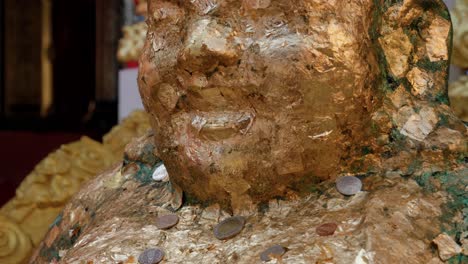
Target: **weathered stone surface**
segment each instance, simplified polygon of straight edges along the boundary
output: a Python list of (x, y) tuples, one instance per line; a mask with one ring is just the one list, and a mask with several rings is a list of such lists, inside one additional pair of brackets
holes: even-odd
[[(427, 263), (436, 256), (431, 250), (431, 240), (438, 235), (441, 213), (441, 206), (446, 198), (443, 193), (423, 194), (422, 189), (412, 180), (407, 180), (397, 175), (389, 177), (374, 176), (365, 182), (366, 191), (347, 199), (337, 192), (333, 186), (322, 185), (323, 195), (312, 194), (307, 197), (289, 201), (271, 201), (268, 209), (261, 213), (256, 210), (249, 213), (247, 226), (240, 234), (224, 242), (215, 238), (212, 232), (215, 222), (205, 222), (206, 216), (205, 210), (212, 211), (212, 208), (204, 209), (197, 205), (186, 205), (179, 209), (180, 221), (176, 229), (162, 231), (155, 225), (151, 211), (168, 212), (163, 207), (155, 206), (155, 202), (146, 202), (144, 196), (150, 186), (141, 187), (137, 184), (126, 184), (127, 190), (93, 189), (83, 190), (65, 209), (60, 227), (61, 232), (59, 238), (68, 233), (69, 226), (82, 226), (82, 233), (73, 246), (65, 250), (61, 262), (72, 263), (76, 261), (112, 262), (134, 260), (148, 247), (156, 247), (164, 249), (167, 263), (202, 263), (208, 261), (215, 263), (256, 263), (264, 250), (266, 243), (279, 244), (288, 248), (288, 253), (282, 256), (283, 263), (313, 263), (332, 259), (334, 263), (347, 263), (351, 260), (370, 258), (381, 263)], [(327, 220), (337, 223), (339, 227), (333, 236), (322, 237), (315, 233), (315, 228)], [(46, 263), (46, 253), (56, 247), (60, 247), (56, 239), (51, 248), (43, 248), (43, 257), (36, 259), (36, 263)], [(89, 186), (98, 186), (107, 178), (112, 177), (112, 172), (100, 176), (91, 182)], [(77, 218), (71, 217), (76, 213), (77, 204), (88, 207), (88, 213)], [(333, 200), (339, 207), (323, 206)], [(99, 203), (99, 209), (93, 205), (95, 201)]]
[(412, 87), (412, 93), (417, 96), (425, 94), (427, 90), (430, 90), (434, 84), (433, 81), (427, 72), (423, 71), (417, 67), (413, 67), (408, 73), (407, 76), (406, 76)]
[[(154, 1), (149, 1), (149, 13), (171, 14), (164, 18), (150, 19), (147, 43), (140, 60), (139, 87), (146, 109), (154, 116), (155, 136), (160, 153), (173, 182), (201, 201), (215, 201), (238, 212), (262, 200), (285, 195), (285, 186), (315, 180), (304, 176), (313, 174), (318, 180), (333, 177), (340, 171), (345, 142), (362, 142), (370, 124), (361, 121), (369, 114), (372, 85), (379, 77), (376, 51), (368, 51), (372, 44), (368, 36), (371, 26), (378, 23), (370, 15), (374, 2), (369, 0), (358, 2), (299, 1), (293, 4), (287, 1), (245, 1), (214, 2), (195, 1), (178, 4)], [(176, 91), (169, 93), (163, 92), (171, 87)], [(342, 131), (352, 130), (352, 135)]]
[(411, 24), (412, 22), (423, 14), (423, 8), (419, 5), (417, 0), (404, 0), (402, 5), (399, 11), (399, 21), (402, 26), (407, 26)]
[(447, 60), (448, 58), (448, 45), (447, 40), (451, 26), (449, 21), (437, 15), (432, 21), (428, 29), (428, 35), (426, 38), (426, 48), (430, 61), (434, 61)]
[(463, 254), (468, 256), (468, 231), (466, 231), (461, 234), (461, 238), (460, 238), (462, 245), (462, 250)]
[(408, 37), (401, 28), (379, 38), (379, 42), (382, 47), (389, 65), (391, 73), (396, 77), (399, 78), (403, 77), (407, 72), (409, 68), (409, 57), (412, 51), (413, 51), (413, 47)]
[(422, 141), (432, 132), (438, 122), (438, 118), (436, 114), (432, 108), (428, 107), (424, 107), (418, 112), (420, 113), (415, 113), (409, 117), (401, 130), (401, 134), (405, 135), (415, 140)]
[(282, 255), (286, 252), (286, 249), (278, 244), (267, 249), (260, 254), (260, 259), (263, 261), (267, 262), (273, 259), (280, 259)]
[(433, 242), (437, 245), (440, 258), (445, 261), (456, 255), (460, 254), (462, 252), (462, 248), (449, 236), (447, 234), (443, 233), (436, 237), (433, 241)]
[[(431, 242), (440, 232), (460, 233), (467, 183), (466, 126), (450, 112), (446, 91), (448, 49), (434, 50), (442, 43), (449, 43), (445, 25), (450, 23), (447, 11), (441, 1), (384, 1), (361, 0), (339, 1), (189, 1), (167, 2), (153, 0), (149, 2), (149, 30), (141, 61), (139, 83), (142, 99), (151, 117), (154, 133), (129, 145), (122, 165), (98, 177), (82, 190), (64, 210), (59, 233), (51, 231), (48, 246), (42, 244), (33, 258), (38, 264), (56, 261), (131, 262), (146, 248), (164, 248), (168, 263), (253, 263), (265, 249), (265, 243), (277, 244), (289, 249), (281, 260), (287, 263), (429, 263), (438, 258)], [(232, 214), (247, 219), (243, 231), (226, 241), (216, 239), (213, 228)], [(342, 196), (332, 185), (339, 175), (359, 175), (364, 188), (351, 197)], [(174, 211), (180, 217), (177, 228), (161, 231), (153, 223), (154, 216), (166, 214)], [(155, 182), (151, 176), (160, 162), (164, 161), (170, 181)], [(331, 222), (338, 226), (333, 235), (321, 237), (315, 231), (319, 225)], [(450, 140), (441, 139), (450, 134)]]
[(392, 103), (395, 108), (400, 109), (404, 106), (406, 105), (410, 105), (411, 103), (411, 101), (408, 93), (403, 85), (400, 85), (389, 97)]

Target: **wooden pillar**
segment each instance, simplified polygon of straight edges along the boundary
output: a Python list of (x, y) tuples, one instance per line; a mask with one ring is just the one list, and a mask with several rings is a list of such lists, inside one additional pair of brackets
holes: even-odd
[(5, 15), (5, 41), (4, 51), (5, 73), (4, 108), (6, 117), (29, 116), (38, 116), (40, 111), (41, 97), (41, 40), (41, 14), (41, 1), (19, 0), (4, 0)]
[(4, 73), (5, 69), (4, 67), (5, 63), (4, 58), (4, 27), (5, 23), (4, 10), (4, 1), (0, 1), (0, 118), (3, 118), (4, 114), (4, 92), (5, 86)]
[(121, 1), (113, 0), (101, 0), (96, 2), (96, 101), (101, 102), (116, 102), (117, 98), (117, 84), (119, 64), (116, 57), (118, 45), (118, 40), (120, 36), (120, 11)]
[(41, 51), (41, 66), (42, 72), (41, 95), (41, 112), (40, 110), (41, 117), (46, 117), (53, 102), (53, 81), (52, 77), (53, 71), (51, 57), (50, 55), (52, 47), (52, 11), (51, 0), (42, 0), (42, 28)]

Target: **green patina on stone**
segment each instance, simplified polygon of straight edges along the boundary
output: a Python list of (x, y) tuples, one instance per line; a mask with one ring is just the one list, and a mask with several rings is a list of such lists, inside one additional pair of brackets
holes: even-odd
[(161, 161), (158, 157), (154, 155), (154, 152), (155, 148), (154, 144), (145, 144), (142, 148), (137, 157), (135, 159), (137, 160), (130, 159), (130, 158), (126, 152), (124, 155), (124, 165), (126, 165), (132, 162), (139, 162), (152, 166)]
[[(379, 69), (381, 74), (378, 87), (378, 91), (385, 93), (392, 92), (396, 89), (394, 82), (393, 83), (394, 78), (390, 76), (388, 63), (386, 57), (382, 48), (378, 42), (379, 37), (381, 37), (380, 31), (380, 27), (382, 22), (382, 14), (392, 5), (394, 1), (385, 1), (383, 6), (379, 0), (374, 0), (374, 4), (375, 8), (372, 14), (373, 18), (373, 22), (369, 30), (369, 35), (372, 39), (373, 47), (376, 52), (378, 63)], [(389, 79), (391, 80), (389, 83)]]
[[(403, 0), (385, 0), (383, 5), (382, 7), (382, 11), (385, 12), (391, 7), (398, 4), (402, 4), (403, 2)], [(381, 3), (376, 2), (379, 4)]]
[(449, 100), (448, 96), (446, 92), (440, 92), (435, 95), (434, 100), (435, 101), (441, 104), (449, 105)]
[(439, 114), (439, 122), (438, 120), (437, 126), (447, 126), (449, 122), (449, 117), (447, 115), (443, 114)]
[(453, 257), (448, 260), (448, 263), (451, 264), (464, 264), (468, 263), (468, 256), (462, 255), (464, 254), (460, 254), (458, 255)]
[(321, 183), (318, 177), (312, 173), (308, 173), (307, 176), (300, 180), (292, 184), (291, 189), (297, 192), (301, 195), (307, 196), (311, 194), (312, 193), (316, 194), (318, 193), (319, 194), (323, 192), (323, 187), (319, 184)]
[(154, 155), (154, 151), (155, 147), (153, 144), (145, 144), (140, 154), (138, 155), (137, 160), (131, 160), (126, 154), (124, 157), (124, 166), (131, 164), (129, 163), (134, 163), (138, 165), (138, 171), (132, 177), (144, 185), (150, 184), (155, 181), (152, 178), (152, 174), (156, 168), (163, 164), (160, 158)]
[[(190, 206), (197, 205), (202, 207), (200, 208), (206, 208), (213, 204), (213, 202), (208, 200), (209, 201), (202, 201), (191, 195), (185, 192), (183, 192), (183, 206)], [(226, 208), (230, 208), (230, 206), (227, 202), (227, 204), (220, 204), (221, 207)]]
[(53, 261), (54, 260), (58, 261), (60, 258), (58, 250), (54, 247), (47, 248), (46, 246), (42, 247), (39, 253), (41, 257), (45, 259), (49, 262)]
[[(407, 35), (410, 41), (413, 46), (417, 46), (419, 42), (420, 39), (418, 35), (419, 29), (419, 24), (418, 24), (421, 18), (419, 18), (414, 21), (407, 27), (405, 27), (403, 28), (403, 32)], [(409, 61), (412, 61), (412, 55), (411, 53), (411, 59), (410, 57)]]
[(416, 158), (414, 159), (413, 159), (408, 167), (408, 170), (406, 174), (411, 175), (415, 173), (417, 171), (422, 167), (422, 161), (420, 159)]
[(154, 155), (154, 151), (155, 147), (153, 144), (146, 144), (143, 148), (142, 154), (139, 160), (145, 163), (154, 166), (158, 161), (159, 163), (160, 159)]
[(450, 21), (450, 14), (447, 8), (443, 2), (441, 1), (420, 1), (421, 6), (423, 7), (424, 11), (431, 10), (432, 10), (437, 14), (445, 19)]
[[(74, 224), (72, 228), (63, 232), (53, 243), (49, 248), (45, 247), (46, 246), (42, 247), (39, 254), (49, 262), (54, 260), (59, 261), (61, 258), (58, 251), (69, 249), (75, 244), (81, 234), (82, 228), (79, 224)], [(71, 230), (72, 234), (70, 237), (69, 231)]]
[(405, 76), (403, 79), (402, 77), (400, 81), (403, 86), (408, 93), (411, 94), (412, 86), (408, 79)]
[[(463, 164), (468, 165), (468, 153), (460, 153), (457, 158), (457, 160), (456, 160), (458, 164)], [(468, 142), (466, 143), (467, 145), (468, 143)]]
[(63, 212), (62, 212), (57, 215), (59, 216), (57, 216), (49, 227), (49, 229), (54, 227), (55, 226), (61, 225), (60, 224), (63, 218)]
[(155, 165), (151, 166), (147, 164), (140, 162), (136, 162), (139, 166), (139, 170), (135, 173), (133, 177), (138, 181), (144, 185), (146, 185), (150, 184), (154, 182), (152, 175), (155, 169), (161, 165), (162, 165), (162, 162), (156, 163)]
[(447, 60), (437, 61), (432, 62), (428, 57), (425, 57), (421, 59), (416, 63), (417, 67), (418, 67), (432, 73), (446, 71), (449, 65)]
[(264, 214), (268, 212), (269, 210), (269, 203), (267, 202), (263, 202), (259, 203), (257, 207), (257, 211), (262, 214)]
[(379, 129), (378, 124), (374, 121), (372, 120), (370, 125), (371, 129), (371, 133), (374, 135), (379, 135)]
[[(418, 184), (427, 192), (435, 192), (439, 191), (438, 187), (433, 184), (436, 182), (440, 183), (441, 189), (447, 192), (451, 199), (446, 203), (442, 207), (443, 212), (440, 218), (442, 224), (440, 230), (455, 238), (455, 240), (459, 240), (462, 232), (468, 231), (468, 214), (464, 213), (464, 212), (468, 212), (468, 195), (466, 194), (465, 187), (468, 186), (468, 169), (461, 169), (463, 170), (451, 172), (450, 171), (436, 172), (425, 172), (415, 178)], [(466, 263), (467, 258), (461, 254), (451, 258), (448, 263)], [(463, 212), (463, 223), (454, 223), (453, 220), (459, 212)]]
[(395, 127), (393, 127), (390, 133), (390, 138), (389, 136), (390, 142), (390, 144), (394, 150), (404, 150), (406, 147), (406, 136), (400, 133), (400, 131)]
[[(408, 29), (410, 31), (414, 30), (415, 31), (420, 32), (423, 24), (424, 24), (424, 20), (422, 16), (415, 19), (410, 23), (406, 29)], [(415, 37), (418, 37), (417, 34), (414, 34)]]

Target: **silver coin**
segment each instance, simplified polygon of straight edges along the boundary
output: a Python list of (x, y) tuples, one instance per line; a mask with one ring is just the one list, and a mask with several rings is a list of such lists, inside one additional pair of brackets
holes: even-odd
[(356, 177), (352, 176), (345, 176), (338, 178), (336, 181), (336, 187), (339, 192), (344, 195), (354, 195), (360, 191), (362, 187), (362, 183), (360, 179)]
[(138, 262), (141, 264), (156, 264), (160, 262), (164, 257), (164, 251), (158, 248), (150, 248), (152, 249), (147, 249), (139, 255)]
[(214, 234), (217, 239), (223, 240), (231, 238), (235, 236), (241, 232), (245, 224), (245, 218), (240, 216), (235, 216), (226, 219), (219, 223), (214, 229)]
[(276, 259), (277, 259), (283, 255), (286, 251), (287, 250), (283, 247), (279, 245), (275, 245), (267, 249), (260, 254), (260, 259), (265, 262), (267, 262), (275, 258)]
[(166, 215), (158, 216), (156, 219), (156, 226), (160, 229), (167, 229), (171, 228), (177, 224), (179, 220), (179, 218), (177, 215), (173, 214), (168, 214), (170, 215)]

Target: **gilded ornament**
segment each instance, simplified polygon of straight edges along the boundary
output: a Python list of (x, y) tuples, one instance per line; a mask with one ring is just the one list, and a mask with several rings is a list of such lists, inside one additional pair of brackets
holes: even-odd
[[(26, 177), (18, 188), (15, 197), (3, 206), (0, 211), (5, 217), (0, 217), (0, 228), (5, 227), (5, 231), (10, 233), (3, 237), (12, 240), (4, 245), (10, 245), (5, 249), (5, 254), (0, 253), (0, 263), (20, 264), (25, 262), (30, 255), (33, 247), (38, 245), (48, 230), (50, 224), (56, 217), (70, 198), (79, 190), (80, 186), (90, 180), (97, 174), (120, 160), (123, 156), (124, 147), (133, 137), (142, 135), (148, 131), (149, 127), (146, 113), (140, 111), (133, 113), (118, 126), (114, 127), (108, 134), (104, 136), (103, 144), (86, 137), (82, 137), (79, 141), (64, 145), (41, 161), (30, 174)], [(112, 183), (108, 183), (112, 187), (120, 186), (121, 178), (115, 177)], [(52, 232), (58, 232), (56, 228)]]
[(21, 263), (26, 262), (32, 248), (32, 243), (28, 235), (23, 232), (20, 227), (15, 222), (0, 214), (0, 259), (2, 263)]

